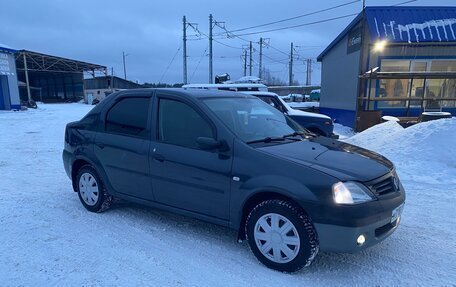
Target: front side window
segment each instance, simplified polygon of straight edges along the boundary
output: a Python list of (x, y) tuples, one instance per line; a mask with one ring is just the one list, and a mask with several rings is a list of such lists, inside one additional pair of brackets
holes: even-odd
[(211, 126), (200, 114), (187, 104), (177, 101), (163, 98), (159, 100), (158, 136), (161, 142), (167, 143), (190, 148), (198, 148), (197, 139), (199, 137), (206, 137), (215, 138), (215, 135)]
[(299, 131), (302, 129), (289, 118), (279, 111), (270, 105), (257, 98), (214, 98), (205, 99), (204, 102), (225, 125), (242, 140), (246, 142), (254, 141), (268, 137), (279, 137)]
[(150, 98), (124, 98), (115, 104), (107, 113), (106, 119), (105, 132), (145, 138), (148, 136), (147, 126)]

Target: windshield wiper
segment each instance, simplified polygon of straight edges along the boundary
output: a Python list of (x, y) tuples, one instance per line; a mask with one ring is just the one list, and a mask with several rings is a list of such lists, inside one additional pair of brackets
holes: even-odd
[(259, 143), (267, 143), (275, 141), (283, 141), (286, 139), (283, 137), (266, 137), (261, 139), (249, 141), (245, 142), (248, 144)]
[(293, 133), (282, 136), (285, 138), (288, 137), (305, 136), (317, 137), (318, 135), (306, 129), (303, 129), (303, 131), (297, 131)]
[(275, 141), (283, 141), (288, 140), (299, 141), (303, 139), (301, 138), (296, 138), (297, 136), (301, 136), (305, 134), (305, 133), (300, 131), (296, 131), (296, 132), (289, 134), (284, 135), (280, 137), (266, 137), (261, 139), (249, 141), (245, 143), (249, 144), (254, 143), (259, 143), (264, 142), (262, 143), (267, 143)]

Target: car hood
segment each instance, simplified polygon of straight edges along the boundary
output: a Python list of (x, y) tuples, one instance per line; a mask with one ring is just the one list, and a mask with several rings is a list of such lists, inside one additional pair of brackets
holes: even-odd
[(394, 167), (392, 163), (387, 159), (379, 154), (356, 146), (323, 137), (319, 137), (308, 140), (284, 144), (263, 146), (258, 149), (266, 153), (292, 161), (318, 170), (342, 180), (370, 181), (383, 175), (391, 171)]
[(291, 116), (301, 116), (317, 118), (325, 119), (331, 121), (331, 118), (327, 116), (326, 115), (309, 112), (307, 112), (290, 108), (287, 112), (288, 115)]

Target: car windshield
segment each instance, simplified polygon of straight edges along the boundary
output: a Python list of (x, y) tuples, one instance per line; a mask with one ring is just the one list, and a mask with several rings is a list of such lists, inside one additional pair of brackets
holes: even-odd
[(292, 120), (270, 105), (257, 98), (208, 98), (203, 101), (216, 115), (221, 120), (242, 140), (247, 143), (251, 142), (260, 141), (263, 139), (270, 139), (265, 142), (268, 142), (273, 139), (303, 132), (302, 128)]

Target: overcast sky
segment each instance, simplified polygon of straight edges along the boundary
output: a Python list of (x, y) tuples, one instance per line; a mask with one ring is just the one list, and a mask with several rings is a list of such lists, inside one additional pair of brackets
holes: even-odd
[[(0, 23), (0, 42), (16, 49), (25, 49), (113, 67), (115, 75), (123, 77), (122, 58), (122, 51), (126, 51), (127, 78), (134, 81), (145, 82), (164, 82), (171, 83), (182, 82), (182, 16), (186, 16), (189, 22), (196, 23), (201, 32), (208, 34), (208, 17), (211, 12), (217, 22), (225, 22), (226, 29), (231, 30), (257, 25), (296, 16), (350, 2), (350, 0), (322, 0), (314, 1), (290, 0), (279, 1), (275, 0), (188, 1), (115, 0), (105, 1), (82, 0), (74, 1), (52, 0), (33, 1), (25, 0), (2, 1)], [(296, 46), (297, 57), (294, 67), (294, 77), (302, 84), (305, 80), (304, 58), (315, 58), (345, 27), (355, 16), (351, 16), (342, 19), (298, 28), (241, 37), (257, 43), (260, 37), (269, 38), (270, 48), (264, 48), (264, 65), (277, 77), (286, 80), (288, 76), (288, 69), (286, 64), (291, 42)], [(242, 48), (249, 43), (238, 38), (226, 38), (226, 34), (215, 37), (230, 48), (214, 41), (213, 47), (214, 59), (214, 75), (227, 72), (233, 80), (243, 75)], [(188, 80), (193, 83), (208, 83), (208, 59), (207, 52), (208, 40), (202, 36), (200, 40), (188, 41)], [(359, 12), (363, 6), (361, 1), (337, 9), (269, 26), (237, 32), (245, 33), (302, 24)], [(405, 5), (455, 5), (455, 0), (419, 0)], [(393, 5), (406, 0), (367, 0), (367, 6)], [(318, 64), (313, 64), (312, 84), (320, 83), (320, 70)], [(254, 44), (254, 75), (258, 75), (258, 44)], [(213, 34), (219, 34), (223, 32), (222, 28), (216, 27)], [(195, 35), (194, 31), (189, 27), (187, 35)]]

